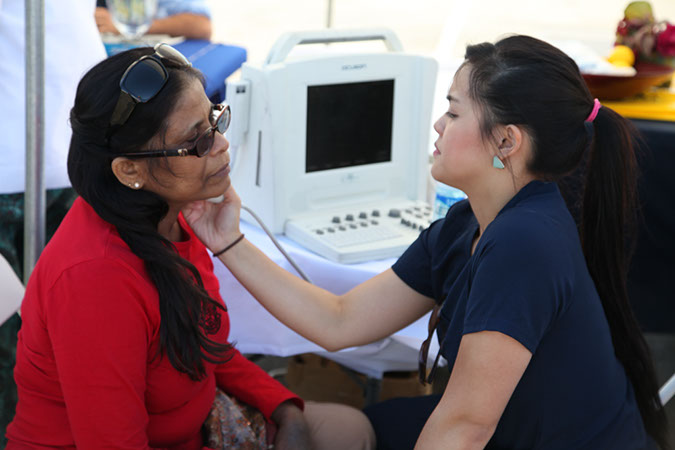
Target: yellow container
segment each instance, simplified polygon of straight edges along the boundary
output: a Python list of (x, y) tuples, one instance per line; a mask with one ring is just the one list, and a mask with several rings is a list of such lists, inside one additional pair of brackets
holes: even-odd
[(654, 89), (639, 96), (624, 100), (616, 101), (602, 101), (603, 105), (612, 109), (626, 118), (675, 122), (675, 93), (667, 89)]

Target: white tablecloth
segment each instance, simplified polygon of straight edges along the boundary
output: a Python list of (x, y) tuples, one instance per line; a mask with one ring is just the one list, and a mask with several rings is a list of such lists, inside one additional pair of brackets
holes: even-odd
[[(230, 339), (242, 353), (248, 353), (287, 356), (304, 353), (317, 353), (371, 377), (381, 378), (385, 371), (411, 371), (417, 369), (417, 357), (420, 346), (427, 335), (429, 314), (384, 340), (367, 345), (330, 353), (299, 335), (281, 323), (264, 309), (239, 283), (219, 260), (214, 259), (215, 273), (219, 280), (221, 294), (227, 306), (231, 323)], [(315, 284), (336, 294), (340, 294), (390, 267), (396, 259), (388, 259), (355, 264), (343, 264), (335, 263), (306, 250), (284, 236), (276, 236), (285, 249)], [(251, 242), (257, 246), (279, 265), (292, 273), (296, 272), (261, 229), (242, 221), (241, 230)], [(438, 349), (438, 342), (434, 336), (430, 351), (430, 358), (434, 357)]]

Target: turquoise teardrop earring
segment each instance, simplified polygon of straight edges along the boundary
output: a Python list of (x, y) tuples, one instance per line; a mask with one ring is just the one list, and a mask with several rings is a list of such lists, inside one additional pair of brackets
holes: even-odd
[(502, 161), (496, 156), (495, 157), (494, 155), (492, 164), (494, 168), (500, 169), (504, 169), (505, 167)]

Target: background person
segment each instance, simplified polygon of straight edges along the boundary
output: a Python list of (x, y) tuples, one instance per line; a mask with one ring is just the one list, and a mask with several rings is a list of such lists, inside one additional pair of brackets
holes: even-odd
[[(66, 165), (67, 150), (71, 132), (68, 122), (69, 111), (72, 106), (78, 81), (89, 68), (107, 56), (92, 16), (95, 6), (94, 0), (47, 0), (44, 5), (45, 25), (44, 80), (44, 154), (43, 159), (46, 194), (46, 240), (51, 237), (76, 196), (68, 179)], [(19, 278), (23, 280), (23, 265), (26, 114), (25, 109), (25, 2), (21, 0), (1, 0), (0, 5), (0, 58), (3, 62), (0, 66), (0, 96), (4, 105), (0, 112), (0, 133), (3, 137), (3, 152), (0, 161), (0, 253), (8, 261)], [(20, 323), (19, 315), (14, 315), (0, 327), (0, 448), (3, 444), (6, 426), (13, 417), (16, 400), (16, 389), (12, 375), (15, 360), (16, 338)]]
[[(625, 231), (634, 208), (635, 160), (627, 121), (592, 98), (574, 61), (553, 46), (527, 36), (513, 36), (492, 44), (471, 45), (448, 93), (449, 109), (434, 125), (438, 135), (431, 174), (436, 180), (463, 190), (469, 197), (425, 230), (393, 267), (340, 297), (308, 284), (278, 267), (241, 236), (239, 229), (239, 199), (230, 188), (223, 203), (193, 202), (183, 212), (196, 235), (212, 250), (238, 242), (219, 258), (238, 279), (274, 316), (299, 333), (330, 351), (383, 339), (433, 309), (431, 328), (437, 328), (443, 354), (452, 371), (443, 397), (386, 403), (367, 411), (375, 427), (379, 448), (564, 448), (654, 448), (655, 442), (667, 448), (665, 418), (649, 353), (629, 305), (626, 290)], [(571, 172), (584, 161), (588, 173), (581, 199), (581, 225), (579, 231), (555, 182)]]
[[(201, 74), (177, 51), (163, 44), (156, 49), (140, 48), (118, 54), (99, 63), (80, 82), (70, 118), (73, 132), (68, 159), (69, 176), (79, 197), (39, 259), (29, 281), (22, 307), (23, 325), (19, 334), (15, 374), (19, 395), (16, 416), (7, 429), (8, 449), (30, 446), (100, 448), (166, 448), (197, 449), (207, 445), (217, 448), (265, 448), (269, 440), (279, 449), (332, 448), (370, 449), (374, 444), (372, 429), (362, 412), (342, 405), (307, 404), (304, 414), (302, 401), (228, 344), (229, 320), (209, 254), (179, 213), (187, 203), (220, 195), (230, 187), (228, 143), (223, 135), (229, 123), (229, 108), (211, 104), (205, 94)], [(202, 438), (203, 426), (208, 430), (208, 439)], [(139, 104), (129, 94), (142, 98)]]
[[(171, 36), (183, 36), (189, 39), (197, 39), (210, 40), (212, 32), (211, 16), (210, 10), (205, 0), (158, 0), (158, 7), (157, 14), (146, 34), (167, 34)], [(111, 15), (106, 6), (106, 0), (97, 0), (97, 5), (95, 13), (95, 19), (100, 33), (105, 33), (121, 34), (113, 23)]]

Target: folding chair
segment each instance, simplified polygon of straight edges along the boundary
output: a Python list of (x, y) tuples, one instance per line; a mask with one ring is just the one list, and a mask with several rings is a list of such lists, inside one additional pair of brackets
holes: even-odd
[(10, 317), (19, 310), (24, 294), (25, 288), (7, 261), (0, 254), (0, 326)]
[(659, 393), (662, 405), (665, 405), (675, 394), (675, 374), (673, 374), (667, 382), (660, 388)]

